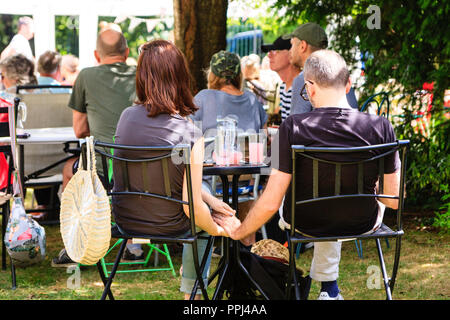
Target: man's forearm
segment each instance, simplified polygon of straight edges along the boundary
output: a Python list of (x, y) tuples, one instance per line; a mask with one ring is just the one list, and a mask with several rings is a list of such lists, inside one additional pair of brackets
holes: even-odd
[(268, 192), (265, 192), (256, 202), (249, 212), (242, 224), (237, 228), (233, 234), (233, 238), (242, 239), (246, 237), (260, 229), (278, 210), (281, 204), (270, 196)]

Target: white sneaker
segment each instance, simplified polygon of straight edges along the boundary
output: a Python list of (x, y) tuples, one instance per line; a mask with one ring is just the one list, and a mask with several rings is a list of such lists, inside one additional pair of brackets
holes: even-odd
[(335, 297), (330, 297), (328, 293), (324, 291), (322, 291), (319, 296), (317, 300), (344, 300), (344, 299), (340, 293)]

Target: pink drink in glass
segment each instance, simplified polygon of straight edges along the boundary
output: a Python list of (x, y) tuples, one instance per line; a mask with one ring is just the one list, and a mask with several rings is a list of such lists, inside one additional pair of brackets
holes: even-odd
[(264, 143), (250, 142), (249, 145), (249, 162), (253, 164), (259, 164), (263, 162), (264, 158)]
[(229, 152), (225, 152), (221, 155), (223, 156), (217, 156), (214, 151), (213, 154), (213, 159), (217, 165), (222, 166), (239, 164), (242, 158), (242, 152), (236, 151), (231, 151)]

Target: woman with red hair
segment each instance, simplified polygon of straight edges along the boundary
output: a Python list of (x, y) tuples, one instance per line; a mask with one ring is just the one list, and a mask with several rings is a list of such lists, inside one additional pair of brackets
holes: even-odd
[[(198, 227), (214, 236), (227, 236), (223, 229), (213, 221), (209, 207), (214, 211), (231, 214), (235, 213), (228, 205), (202, 190), (202, 179), (204, 144), (202, 135), (188, 117), (197, 110), (191, 91), (191, 78), (184, 55), (173, 43), (163, 40), (155, 40), (141, 46), (136, 73), (136, 104), (124, 110), (117, 125), (115, 143), (124, 145), (161, 146), (182, 144), (190, 144), (192, 149), (191, 156), (191, 173), (195, 220)], [(188, 232), (190, 227), (188, 207), (152, 198), (142, 198), (126, 199), (118, 197), (113, 200), (113, 211), (116, 223), (122, 228), (127, 231), (160, 235), (180, 235)], [(191, 246), (185, 244), (183, 250), (183, 270), (180, 290), (185, 293), (185, 298), (189, 297), (196, 279)], [(169, 172), (173, 195), (187, 199), (187, 192), (184, 164), (171, 163)], [(159, 171), (150, 172), (149, 180), (154, 186), (164, 185)], [(121, 169), (119, 165), (114, 171), (115, 189), (121, 190)], [(207, 240), (198, 240), (199, 253), (200, 259), (205, 253)], [(210, 250), (203, 278), (206, 285), (211, 255)], [(136, 171), (136, 177), (130, 176), (130, 181), (137, 184), (143, 180)], [(116, 150), (116, 156), (127, 156), (124, 150)], [(196, 298), (200, 297), (198, 290)]]

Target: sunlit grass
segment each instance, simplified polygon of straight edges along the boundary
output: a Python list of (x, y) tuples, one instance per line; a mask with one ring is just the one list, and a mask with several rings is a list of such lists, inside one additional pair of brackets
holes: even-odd
[[(393, 299), (422, 300), (446, 300), (450, 298), (449, 271), (449, 235), (443, 235), (411, 226), (405, 228), (405, 235), (402, 241), (401, 261), (393, 295)], [(82, 266), (80, 270), (80, 285), (76, 288), (71, 288), (71, 273), (64, 268), (51, 268), (51, 261), (63, 246), (58, 225), (45, 226), (47, 241), (47, 254), (45, 260), (39, 264), (25, 269), (17, 269), (17, 290), (11, 290), (11, 279), (9, 267), (9, 258), (7, 258), (7, 269), (0, 272), (0, 300), (96, 300), (100, 298), (103, 290), (103, 284), (100, 279), (96, 266)], [(112, 287), (115, 298), (122, 300), (181, 300), (185, 295), (179, 291), (180, 280), (179, 269), (181, 265), (181, 251), (171, 253), (176, 273), (175, 278), (170, 271), (129, 273), (117, 274)], [(369, 267), (379, 265), (375, 241), (363, 241), (363, 260), (358, 257), (354, 241), (344, 242), (342, 248), (342, 255), (338, 283), (342, 294), (346, 300), (385, 300), (385, 294), (382, 280), (380, 288), (368, 289), (367, 284)], [(381, 242), (389, 274), (392, 267), (395, 242), (392, 238), (388, 249), (385, 242)], [(308, 272), (310, 267), (313, 250), (309, 250), (299, 256), (296, 264)], [(318, 296), (321, 284), (313, 281), (309, 298), (314, 299)], [(169, 266), (165, 259), (159, 255), (159, 266)], [(106, 260), (112, 263), (117, 249), (114, 249)], [(215, 280), (208, 289), (210, 296), (214, 293)], [(219, 260), (212, 258), (212, 271), (216, 267)], [(149, 266), (153, 266), (152, 259)]]

